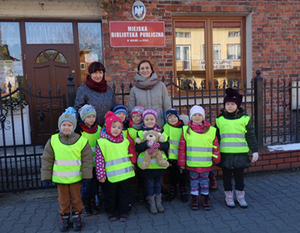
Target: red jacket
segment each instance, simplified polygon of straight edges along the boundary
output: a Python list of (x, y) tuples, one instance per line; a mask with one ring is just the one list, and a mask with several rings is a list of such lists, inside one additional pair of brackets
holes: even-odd
[[(198, 173), (206, 172), (212, 170), (212, 166), (210, 167), (190, 167), (186, 166), (186, 142), (182, 133), (179, 144), (178, 155), (178, 160), (177, 165), (180, 166), (185, 166), (185, 169), (194, 171)], [(190, 122), (188, 124), (188, 125), (192, 130), (198, 133), (206, 133), (208, 129), (209, 126), (211, 126), (209, 122), (205, 121), (204, 120), (204, 125), (196, 125)], [(220, 163), (221, 159), (219, 148), (219, 145), (217, 137), (216, 137), (213, 143), (213, 145), (217, 147), (213, 149), (213, 154), (217, 156), (219, 157), (217, 158), (213, 157), (213, 163), (216, 164)]]

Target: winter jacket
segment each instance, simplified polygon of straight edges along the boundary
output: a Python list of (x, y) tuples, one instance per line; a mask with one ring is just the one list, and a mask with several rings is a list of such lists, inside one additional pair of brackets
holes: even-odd
[[(154, 109), (156, 110), (158, 114), (157, 119), (157, 124), (162, 127), (165, 123), (165, 112), (169, 109), (171, 108), (171, 101), (166, 87), (164, 83), (160, 81), (151, 89), (149, 90), (144, 90), (140, 89), (135, 86), (131, 89), (129, 98), (128, 107), (129, 113), (135, 106), (139, 105), (143, 106), (146, 109)], [(139, 80), (142, 76), (139, 74), (137, 74), (135, 79)], [(155, 75), (156, 76), (154, 72), (151, 77)]]
[(85, 84), (79, 86), (77, 90), (74, 106), (75, 109), (78, 113), (78, 111), (83, 105), (88, 104), (92, 105), (95, 108), (96, 112), (97, 123), (102, 127), (104, 124), (104, 120), (105, 114), (109, 111), (113, 110), (113, 109), (116, 105), (116, 101), (114, 92), (112, 91), (111, 87), (107, 86), (107, 91), (104, 93), (100, 93), (95, 91), (91, 89)]
[[(188, 167), (186, 164), (186, 141), (185, 141), (183, 133), (182, 133), (179, 144), (178, 155), (178, 160), (177, 165), (180, 166), (185, 166), (185, 169), (197, 172), (198, 173), (212, 171), (212, 166), (210, 167)], [(209, 122), (205, 121), (204, 120), (204, 125), (196, 125), (190, 122), (189, 121), (188, 126), (191, 128), (188, 130), (192, 130), (197, 133), (204, 134), (208, 131), (209, 127), (211, 126)], [(212, 159), (214, 164), (216, 164), (220, 163), (220, 159), (219, 145), (217, 137), (216, 137), (213, 143), (213, 145), (217, 148), (213, 148), (213, 151), (212, 151), (214, 155), (218, 156), (217, 158), (213, 157)]]
[[(251, 166), (251, 161), (250, 161), (248, 153), (221, 153), (221, 161), (218, 165), (218, 166), (223, 167), (230, 169), (247, 168)], [(246, 131), (245, 138), (250, 149), (252, 153), (257, 152), (258, 152), (258, 146), (256, 138), (254, 131), (251, 121), (250, 120), (248, 124), (246, 127)], [(238, 119), (245, 115), (244, 110), (240, 107), (237, 112), (233, 113), (228, 113), (223, 109), (222, 108), (221, 113), (218, 117), (224, 116), (225, 119)], [(220, 141), (220, 134), (219, 129), (216, 125), (217, 131), (217, 136)]]
[[(51, 145), (51, 137), (47, 142), (44, 149), (42, 157), (41, 179), (43, 181), (52, 179), (53, 166), (55, 159), (55, 155), (53, 149)], [(88, 142), (81, 152), (81, 160), (82, 164), (81, 167), (82, 179), (91, 179), (93, 175), (92, 173), (93, 169), (93, 152)], [(73, 132), (69, 135), (66, 135), (62, 133), (59, 133), (59, 138), (62, 143), (67, 145), (71, 145), (75, 143), (81, 136)], [(66, 153), (66, 161), (68, 157)]]

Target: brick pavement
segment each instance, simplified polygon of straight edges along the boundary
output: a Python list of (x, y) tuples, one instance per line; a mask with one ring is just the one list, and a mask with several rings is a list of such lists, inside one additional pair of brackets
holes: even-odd
[[(127, 222), (123, 223), (118, 221), (114, 222), (109, 222), (102, 206), (100, 214), (95, 216), (83, 217), (84, 228), (81, 232), (91, 233), (128, 232), (132, 233), (139, 232), (172, 232), (199, 233), (203, 232), (207, 233), (214, 232), (218, 233), (241, 232), (245, 233), (258, 232), (268, 232), (273, 233), (280, 232), (291, 233), (300, 232), (300, 170), (290, 171), (268, 173), (257, 175), (248, 175), (245, 177), (246, 193), (246, 199), (249, 205), (248, 209), (242, 209), (238, 206), (232, 210), (225, 206), (222, 182), (218, 180), (220, 186), (219, 190), (211, 192), (210, 196), (213, 209), (210, 211), (205, 211), (201, 209), (197, 211), (190, 210), (189, 203), (182, 203), (180, 200), (176, 199), (171, 202), (163, 202), (165, 209), (165, 213), (154, 215), (149, 214), (145, 204), (134, 202), (132, 211)], [(37, 233), (59, 232), (59, 219), (57, 197), (56, 189), (29, 191), (18, 193), (8, 193), (0, 195), (0, 233), (6, 233), (10, 232), (17, 233)]]

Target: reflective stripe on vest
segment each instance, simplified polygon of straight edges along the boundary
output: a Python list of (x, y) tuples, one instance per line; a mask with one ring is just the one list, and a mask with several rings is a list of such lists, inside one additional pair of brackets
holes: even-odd
[(119, 143), (112, 142), (105, 138), (101, 138), (97, 140), (97, 142), (101, 150), (105, 163), (105, 169), (106, 175), (108, 179), (111, 183), (113, 183), (125, 180), (134, 176), (135, 176), (134, 169), (133, 171), (133, 166), (128, 156), (128, 151), (129, 141), (126, 139)]
[(249, 148), (245, 137), (246, 131), (247, 133), (246, 127), (249, 122), (250, 118), (249, 116), (245, 115), (237, 119), (227, 119), (222, 116), (216, 119), (216, 124), (219, 129), (220, 137), (220, 152), (225, 153), (247, 153), (249, 152)]
[[(152, 159), (151, 159), (149, 167), (146, 169), (167, 169), (166, 167), (162, 167), (157, 164), (157, 162), (156, 158)], [(139, 168), (141, 164), (144, 160), (144, 152), (140, 153), (139, 153), (138, 157), (137, 162), (137, 164)], [(139, 131), (138, 132), (138, 137), (142, 139), (143, 140), (144, 140), (143, 133), (145, 131), (141, 130)], [(160, 150), (162, 154), (163, 159), (166, 160), (167, 160), (167, 157), (165, 153), (161, 150)], [(167, 136), (165, 135), (164, 134), (165, 138), (165, 142), (167, 140)]]
[(88, 133), (84, 131), (82, 131), (82, 136), (85, 137), (88, 141), (90, 145), (93, 152), (94, 161), (93, 165), (95, 168), (95, 153), (96, 149), (97, 141), (100, 137), (100, 134), (101, 128), (102, 127), (98, 126), (97, 131), (94, 133)]
[(169, 142), (170, 146), (169, 144), (168, 157), (169, 159), (178, 160), (178, 153), (179, 143), (182, 132), (182, 128), (178, 128), (171, 126), (167, 123), (166, 123), (163, 128), (164, 128), (164, 133), (168, 136)]
[(56, 183), (65, 184), (71, 184), (76, 182), (81, 181), (82, 177), (81, 172), (81, 152), (84, 148), (88, 142), (86, 138), (80, 137), (73, 145), (68, 145), (61, 143), (59, 138), (59, 134), (55, 134), (51, 136), (51, 140), (50, 142), (53, 149), (55, 158), (53, 168), (52, 181)]
[(183, 132), (184, 138), (186, 142), (186, 163), (188, 167), (208, 167), (212, 166), (212, 159), (213, 155), (212, 151), (215, 147), (213, 144), (214, 141), (216, 136), (216, 128), (211, 126), (210, 126), (208, 131), (205, 133), (198, 133), (194, 131), (190, 128), (188, 134), (187, 132), (188, 126), (184, 126), (183, 128)]

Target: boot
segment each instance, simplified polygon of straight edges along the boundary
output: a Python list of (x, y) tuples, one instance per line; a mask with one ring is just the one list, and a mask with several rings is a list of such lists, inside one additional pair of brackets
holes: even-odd
[(60, 230), (61, 232), (65, 232), (68, 231), (69, 224), (70, 214), (61, 214), (60, 217), (60, 223), (61, 221)]
[(99, 213), (98, 208), (97, 209), (95, 198), (91, 198), (90, 201), (90, 209), (92, 214), (95, 215)]
[(155, 201), (157, 209), (159, 213), (164, 213), (164, 208), (161, 203), (162, 201), (162, 194), (158, 194), (160, 195), (155, 195)]
[(74, 213), (74, 212), (72, 213), (73, 227), (74, 231), (80, 231), (82, 229), (81, 214), (78, 212)]
[(176, 197), (176, 187), (175, 186), (171, 186), (170, 189), (170, 191), (166, 198), (166, 200), (170, 202), (171, 201)]
[(120, 216), (120, 222), (123, 222), (127, 221), (128, 217), (128, 214), (126, 213), (121, 213)]
[(191, 195), (191, 209), (194, 210), (198, 210), (198, 196), (194, 195)]
[(155, 196), (153, 195), (154, 196), (149, 196), (146, 198), (148, 202), (148, 203), (150, 206), (150, 213), (153, 214), (157, 214), (158, 212), (157, 208), (155, 204), (155, 199), (154, 201)]
[(188, 202), (188, 195), (185, 187), (181, 187), (180, 190), (181, 201), (184, 202)]
[(211, 210), (211, 206), (209, 202), (209, 196), (207, 195), (202, 195), (202, 199), (203, 209), (206, 210)]
[(210, 186), (209, 189), (214, 189), (212, 190), (218, 189), (218, 184), (216, 179), (215, 174), (210, 174), (209, 177), (210, 182)]
[(234, 200), (233, 193), (232, 191), (225, 191), (225, 201), (227, 206), (231, 208), (234, 208), (235, 206)]
[(240, 207), (245, 208), (249, 207), (248, 206), (247, 202), (245, 200), (245, 193), (244, 191), (240, 191), (236, 190), (236, 195), (237, 201), (240, 206)]
[(84, 199), (83, 201), (82, 199), (83, 207), (83, 214), (87, 216), (90, 216), (92, 214), (91, 209), (90, 203), (90, 199)]

